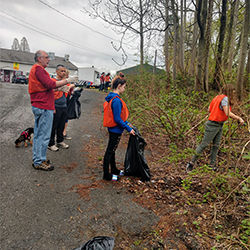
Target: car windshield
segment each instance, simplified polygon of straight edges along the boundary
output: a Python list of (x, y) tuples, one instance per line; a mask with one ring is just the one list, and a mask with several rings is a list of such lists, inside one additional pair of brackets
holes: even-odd
[(23, 75), (20, 75), (16, 77), (20, 78), (25, 78), (25, 76)]

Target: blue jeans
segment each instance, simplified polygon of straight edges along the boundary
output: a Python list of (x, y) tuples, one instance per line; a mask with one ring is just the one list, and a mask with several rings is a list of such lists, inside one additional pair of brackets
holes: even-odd
[(40, 109), (32, 106), (32, 111), (34, 115), (35, 121), (34, 129), (33, 148), (33, 162), (35, 166), (39, 165), (44, 161), (46, 161), (46, 154), (51, 134), (52, 127), (53, 121), (53, 110), (50, 110)]

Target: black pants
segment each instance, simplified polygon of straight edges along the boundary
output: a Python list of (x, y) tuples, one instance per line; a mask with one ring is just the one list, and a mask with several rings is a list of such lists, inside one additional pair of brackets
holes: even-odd
[(104, 82), (102, 82), (99, 87), (100, 92), (101, 91), (104, 90)]
[[(109, 132), (109, 140), (107, 148), (104, 156), (103, 167), (103, 178), (106, 179), (111, 179), (112, 175), (113, 174), (119, 175), (118, 174), (121, 172), (116, 168), (115, 157), (115, 152), (117, 148), (121, 138), (121, 134), (117, 134), (115, 133)], [(111, 175), (109, 171), (109, 170), (109, 166), (111, 166)]]
[(109, 82), (105, 82), (104, 88), (106, 92), (107, 91), (110, 83), (110, 80)]
[(55, 134), (57, 137), (57, 143), (59, 143), (63, 141), (64, 140), (63, 133), (65, 125), (65, 124), (67, 117), (67, 108), (56, 108), (56, 113), (54, 114), (52, 130), (50, 139), (49, 146), (55, 145)]

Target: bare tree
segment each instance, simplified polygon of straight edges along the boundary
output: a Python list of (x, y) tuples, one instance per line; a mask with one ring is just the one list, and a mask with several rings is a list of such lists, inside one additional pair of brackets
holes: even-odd
[(114, 27), (116, 31), (124, 35), (128, 32), (131, 32), (137, 36), (139, 36), (140, 42), (140, 64), (142, 65), (144, 63), (144, 59), (145, 33), (152, 31), (164, 31), (164, 23), (160, 22), (159, 24), (159, 17), (156, 15), (154, 5), (155, 7), (155, 2), (151, 0), (89, 0), (90, 11), (85, 10), (92, 16), (100, 18)]
[(171, 4), (173, 17), (173, 27), (174, 31), (173, 48), (173, 80), (175, 83), (177, 71), (178, 60), (177, 53), (177, 48), (179, 40), (178, 31), (178, 20), (177, 9), (175, 5), (175, 1), (173, 0), (171, 0)]
[(245, 0), (245, 5), (246, 3), (245, 9), (245, 13), (244, 24), (241, 37), (241, 42), (240, 55), (238, 71), (237, 78), (237, 96), (240, 101), (243, 95), (243, 88), (244, 74), (244, 70), (246, 62), (246, 58), (248, 46), (248, 40), (250, 25), (249, 27), (250, 19), (250, 0)]
[(204, 56), (205, 48), (205, 32), (206, 28), (207, 12), (207, 0), (199, 0), (197, 6), (197, 20), (200, 32), (199, 44), (198, 47), (197, 72), (195, 84), (195, 89), (198, 90), (202, 90), (202, 86), (204, 70), (204, 64), (205, 54)]
[(209, 51), (211, 39), (211, 32), (212, 22), (213, 10), (213, 6), (214, 0), (209, 0), (208, 9), (207, 21), (205, 35), (205, 43), (204, 64), (204, 69), (203, 86), (203, 87), (206, 93), (207, 92), (209, 91), (208, 77), (209, 65)]
[[(197, 44), (199, 33), (198, 34), (198, 29), (197, 14), (195, 10), (194, 14), (194, 18), (193, 33), (192, 39), (191, 54), (191, 58), (189, 67), (189, 71), (188, 71), (190, 75), (194, 76), (195, 74), (196, 63), (197, 49)], [(196, 0), (196, 4), (195, 7), (198, 6), (198, 1), (200, 0)]]
[(216, 62), (214, 76), (213, 85), (212, 83), (212, 88), (215, 89), (219, 90), (220, 89), (222, 77), (221, 78), (222, 70), (222, 57), (224, 40), (226, 28), (226, 20), (227, 4), (227, 0), (222, 0), (222, 10), (221, 12), (220, 23), (219, 38), (217, 52), (215, 56)]
[(165, 63), (165, 68), (168, 75), (169, 75), (170, 70), (169, 69), (169, 31), (168, 27), (169, 23), (169, 0), (165, 0), (165, 6), (164, 4), (165, 12), (165, 26), (166, 28), (164, 36), (164, 47)]
[(180, 34), (179, 52), (179, 56), (180, 68), (181, 72), (184, 72), (184, 29), (185, 31), (184, 22), (184, 4), (183, 0), (181, 0), (180, 11), (181, 17)]
[(231, 5), (230, 16), (230, 20), (228, 24), (227, 32), (227, 36), (226, 40), (227, 42), (227, 46), (225, 47), (224, 58), (224, 68), (230, 72), (232, 71), (232, 65), (235, 47), (235, 43), (236, 27), (238, 16), (239, 5), (240, 1), (238, 0), (234, 0)]

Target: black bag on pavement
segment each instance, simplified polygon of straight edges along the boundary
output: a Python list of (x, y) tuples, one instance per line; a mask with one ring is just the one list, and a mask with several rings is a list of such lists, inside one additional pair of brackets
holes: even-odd
[(114, 238), (105, 236), (97, 236), (99, 237), (95, 237), (91, 240), (90, 240), (80, 247), (73, 250), (113, 250), (114, 246)]
[(78, 90), (76, 90), (74, 91), (68, 103), (67, 108), (67, 115), (69, 120), (74, 119), (79, 119), (79, 118), (81, 114), (81, 103), (79, 102), (79, 98), (83, 89), (82, 88)]
[(151, 175), (150, 176), (150, 171), (146, 160), (144, 156), (144, 150), (146, 145), (147, 145), (144, 139), (140, 134), (138, 130), (134, 127), (133, 129), (135, 130), (136, 134), (135, 136), (131, 135), (130, 136), (129, 140), (125, 157), (124, 168), (124, 174), (128, 176), (133, 176), (142, 178), (141, 179), (141, 181), (150, 181)]

